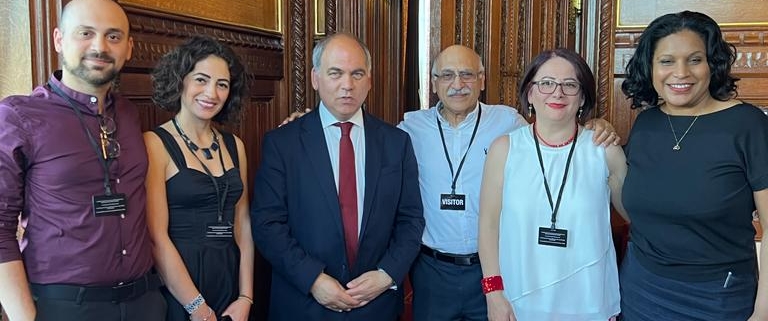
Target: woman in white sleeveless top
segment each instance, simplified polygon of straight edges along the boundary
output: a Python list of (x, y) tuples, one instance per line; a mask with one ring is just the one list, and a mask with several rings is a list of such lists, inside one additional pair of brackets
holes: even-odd
[(621, 202), (620, 191), (626, 171), (625, 158), (620, 146), (601, 147), (591, 143), (593, 131), (584, 129), (580, 124), (589, 117), (595, 104), (595, 79), (588, 66), (581, 57), (566, 48), (545, 52), (536, 57), (529, 67), (519, 91), (521, 104), (536, 114), (536, 122), (499, 138), (492, 144), (486, 161), (481, 192), (479, 246), (479, 252), (484, 277), (483, 282), (490, 320), (545, 321), (549, 320), (586, 321), (603, 321), (612, 319), (620, 312), (617, 264), (611, 236), (610, 215), (610, 200), (626, 218)]

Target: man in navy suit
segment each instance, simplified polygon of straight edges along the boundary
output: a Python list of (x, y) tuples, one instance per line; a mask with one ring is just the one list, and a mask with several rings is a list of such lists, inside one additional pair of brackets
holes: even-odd
[[(416, 161), (409, 136), (404, 132), (370, 115), (361, 108), (371, 86), (370, 74), (371, 60), (367, 46), (349, 34), (335, 34), (321, 41), (313, 51), (312, 83), (321, 98), (320, 106), (302, 118), (268, 133), (264, 137), (261, 163), (255, 179), (254, 198), (251, 214), (254, 240), (262, 255), (273, 265), (269, 320), (395, 320), (403, 305), (402, 282), (419, 250), (424, 226)], [(354, 150), (354, 174), (343, 179), (344, 147), (341, 127), (344, 123), (351, 123), (347, 136)], [(348, 213), (351, 207), (357, 213), (350, 241), (348, 216), (342, 217), (342, 212)], [(340, 192), (347, 191), (350, 177), (354, 188), (351, 206), (348, 198), (340, 197)]]

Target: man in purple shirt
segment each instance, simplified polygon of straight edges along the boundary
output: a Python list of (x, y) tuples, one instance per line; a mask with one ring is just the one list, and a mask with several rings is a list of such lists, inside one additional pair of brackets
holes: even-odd
[[(152, 266), (151, 245), (145, 222), (145, 195), (144, 180), (147, 168), (147, 159), (137, 110), (130, 102), (113, 91), (111, 85), (126, 61), (131, 58), (132, 46), (127, 15), (118, 4), (110, 0), (73, 0), (64, 8), (59, 26), (53, 32), (55, 48), (62, 60), (63, 70), (54, 73), (47, 84), (39, 87), (29, 96), (13, 96), (0, 101), (0, 302), (12, 320), (164, 320), (165, 302), (158, 290), (161, 281), (150, 271)], [(16, 239), (19, 213), (26, 231), (20, 243)]]

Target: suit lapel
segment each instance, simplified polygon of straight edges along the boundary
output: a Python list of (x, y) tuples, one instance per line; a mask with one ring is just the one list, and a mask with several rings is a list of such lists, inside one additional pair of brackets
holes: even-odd
[[(326, 201), (331, 218), (336, 225), (338, 234), (343, 238), (343, 229), (340, 212), (340, 207), (338, 199), (338, 195), (325, 137), (318, 111), (316, 110), (301, 118), (302, 122), (302, 129), (300, 140), (305, 153), (304, 159), (306, 159), (313, 171), (317, 176), (318, 190)], [(317, 211), (321, 213), (325, 211)]]
[(359, 237), (359, 245), (363, 238), (370, 218), (373, 202), (375, 198), (381, 167), (381, 158), (382, 146), (384, 146), (378, 124), (368, 113), (364, 112), (365, 140), (365, 151), (366, 155), (365, 164), (365, 188), (363, 200), (363, 209), (362, 222)]

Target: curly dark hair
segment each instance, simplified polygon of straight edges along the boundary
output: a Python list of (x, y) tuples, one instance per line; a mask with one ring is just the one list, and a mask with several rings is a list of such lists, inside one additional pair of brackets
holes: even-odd
[(528, 100), (528, 93), (531, 89), (533, 80), (541, 66), (551, 59), (556, 57), (560, 57), (568, 61), (573, 67), (575, 71), (577, 80), (581, 87), (581, 93), (584, 99), (584, 104), (578, 122), (583, 125), (585, 121), (591, 117), (591, 113), (595, 106), (596, 102), (596, 83), (594, 75), (585, 60), (572, 50), (564, 48), (557, 48), (557, 49), (545, 51), (535, 57), (527, 68), (523, 78), (518, 89), (518, 96), (520, 103), (523, 108), (527, 108), (531, 104)]
[(699, 35), (704, 42), (706, 47), (707, 62), (710, 70), (710, 77), (709, 92), (712, 97), (723, 102), (738, 95), (736, 82), (740, 79), (731, 74), (731, 67), (736, 58), (736, 47), (724, 40), (720, 28), (714, 20), (705, 14), (689, 11), (683, 11), (677, 13), (667, 14), (657, 18), (647, 27), (640, 37), (636, 51), (627, 64), (626, 71), (627, 76), (622, 85), (622, 92), (632, 101), (631, 108), (638, 108), (646, 105), (653, 106), (658, 105), (659, 96), (653, 86), (652, 77), (653, 57), (658, 41), (667, 36), (685, 30), (689, 30)]
[(204, 36), (195, 36), (185, 42), (163, 56), (155, 68), (151, 76), (153, 81), (153, 102), (163, 109), (175, 113), (179, 113), (181, 96), (183, 89), (183, 78), (192, 71), (197, 63), (212, 55), (223, 59), (228, 64), (230, 75), (230, 91), (222, 109), (212, 120), (221, 124), (233, 123), (239, 120), (243, 97), (247, 97), (247, 74), (244, 66), (231, 48), (210, 37)]

